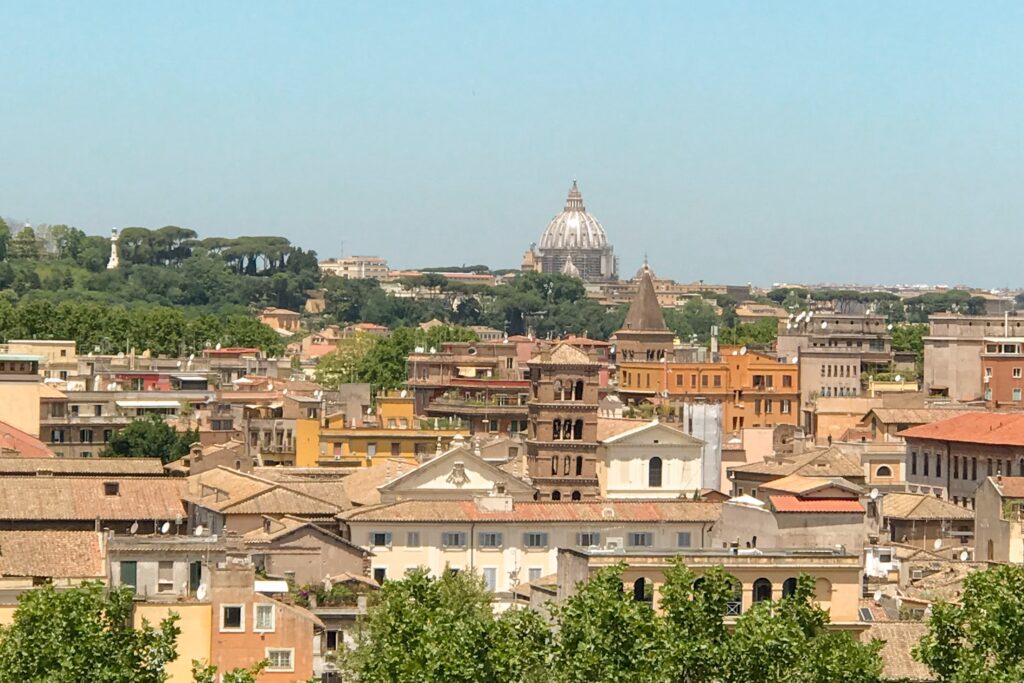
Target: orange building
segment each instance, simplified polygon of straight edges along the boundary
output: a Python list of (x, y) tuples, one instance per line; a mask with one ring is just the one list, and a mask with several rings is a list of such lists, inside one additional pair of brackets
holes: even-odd
[(985, 344), (981, 353), (982, 383), (986, 405), (990, 408), (1024, 407), (1024, 337), (1006, 337), (1004, 338), (985, 338)]
[(723, 347), (719, 359), (706, 362), (625, 362), (618, 365), (619, 391), (623, 397), (634, 401), (662, 397), (673, 403), (684, 402), (718, 402), (723, 404), (723, 430), (737, 431), (745, 427), (770, 427), (782, 424), (797, 425), (799, 417), (799, 369), (796, 365), (782, 363), (770, 356), (733, 347)]

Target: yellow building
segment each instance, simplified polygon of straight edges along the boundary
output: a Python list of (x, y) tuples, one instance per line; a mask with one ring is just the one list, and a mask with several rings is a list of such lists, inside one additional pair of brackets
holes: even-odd
[(413, 397), (399, 394), (389, 394), (377, 398), (376, 413), (368, 418), (337, 413), (327, 416), (322, 424), (319, 420), (297, 420), (295, 433), (296, 447), (296, 467), (330, 466), (359, 467), (372, 465), (374, 457), (396, 457), (418, 462), (430, 455), (447, 451), (453, 438), (458, 435), (469, 436), (468, 428), (453, 428), (449, 425), (416, 417)]

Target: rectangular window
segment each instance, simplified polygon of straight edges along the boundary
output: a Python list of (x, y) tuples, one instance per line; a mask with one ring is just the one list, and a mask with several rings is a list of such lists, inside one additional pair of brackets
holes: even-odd
[(528, 532), (523, 534), (523, 543), (524, 547), (533, 549), (544, 548), (548, 547), (548, 534), (543, 532)]
[(221, 615), (220, 632), (239, 632), (244, 631), (244, 606), (239, 604), (237, 605), (221, 605)]
[(266, 657), (268, 664), (266, 671), (271, 672), (294, 672), (293, 649), (289, 648), (274, 649), (266, 648)]
[(466, 544), (466, 534), (463, 532), (444, 532), (442, 535), (442, 547), (447, 548), (464, 548)]
[(419, 532), (407, 532), (407, 547), (414, 548), (420, 547), (420, 537)]
[(478, 534), (478, 543), (480, 548), (489, 548), (493, 549), (502, 547), (503, 534), (494, 532), (482, 532)]
[(754, 411), (755, 415), (760, 415), (761, 413), (761, 399), (755, 399), (754, 402)]
[(51, 432), (51, 443), (64, 443), (65, 439), (64, 430), (60, 429), (52, 429)]
[(583, 532), (577, 534), (577, 545), (583, 547), (600, 546), (600, 532)]
[(174, 589), (174, 582), (173, 578), (174, 570), (174, 565), (173, 561), (158, 561), (158, 567), (157, 588), (158, 592), (172, 592)]
[(986, 388), (985, 392), (984, 393), (984, 399), (987, 401), (991, 401), (993, 396), (993, 393), (991, 388)]
[(254, 631), (259, 632), (271, 632), (275, 630), (275, 609), (273, 604), (260, 604), (258, 603), (254, 605)]
[(695, 374), (691, 374), (691, 388), (696, 388), (697, 386), (697, 375)]
[(917, 472), (917, 456), (916, 452), (911, 452), (911, 474), (916, 476)]
[(1022, 390), (1019, 388), (1014, 388), (1012, 391), (1012, 401), (1021, 401), (1022, 397)]
[(773, 399), (765, 399), (765, 414), (771, 414), (773, 411)]
[(792, 387), (792, 376), (787, 374), (782, 376), (782, 385), (784, 388), (788, 388)]
[(632, 547), (651, 547), (653, 544), (653, 534), (649, 532), (630, 532), (628, 535), (628, 545)]
[(326, 643), (325, 647), (328, 652), (334, 652), (337, 650), (339, 642), (343, 642), (343, 631), (335, 630), (326, 630)]
[(680, 388), (683, 384), (683, 375), (676, 375), (675, 379), (676, 381), (676, 386)]
[(391, 442), (390, 449), (391, 455), (396, 457), (401, 455), (401, 444), (398, 442)]
[(482, 574), (485, 586), (485, 590), (489, 592), (495, 592), (497, 589), (497, 569), (494, 567), (486, 567), (482, 569)]
[(972, 480), (977, 480), (977, 458), (972, 458)]
[(1020, 368), (1013, 368), (1012, 371), (1012, 377), (1016, 379), (1018, 379), (1022, 378), (1022, 369)]
[(929, 453), (923, 453), (923, 476), (929, 476)]
[(709, 383), (709, 379), (708, 375), (702, 375), (701, 378), (701, 386), (703, 387), (707, 387)]
[(391, 547), (391, 532), (371, 532), (370, 537), (370, 545), (374, 547)]
[(386, 578), (387, 572), (387, 567), (374, 567), (372, 571), (374, 581), (378, 583), (378, 585), (383, 585)]
[(953, 456), (952, 461), (953, 472), (952, 473), (952, 478), (955, 479), (959, 478), (959, 456)]
[(780, 413), (785, 414), (791, 414), (791, 401), (787, 399), (780, 399)]
[(131, 587), (133, 590), (137, 588), (137, 561), (120, 561), (120, 581), (121, 585)]
[(79, 441), (82, 443), (92, 443), (93, 439), (93, 429), (80, 429), (79, 432)]
[(683, 548), (687, 548), (691, 547), (691, 532), (677, 532), (677, 547)]
[(532, 583), (540, 579), (542, 575), (542, 567), (530, 567), (528, 570), (528, 581)]
[(935, 459), (935, 468), (936, 472), (935, 473), (936, 477), (941, 478), (942, 474), (942, 458), (940, 454), (936, 454)]
[(722, 379), (721, 375), (714, 375), (713, 378), (713, 386), (716, 387), (721, 387), (722, 385)]
[(373, 442), (367, 444), (367, 457), (372, 458), (376, 456), (377, 450), (377, 443)]

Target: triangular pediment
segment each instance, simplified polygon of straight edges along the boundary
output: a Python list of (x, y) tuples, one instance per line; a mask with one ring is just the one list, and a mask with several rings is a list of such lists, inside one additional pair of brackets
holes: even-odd
[(659, 444), (669, 444), (687, 446), (704, 446), (703, 441), (667, 424), (659, 422), (649, 422), (626, 431), (619, 433), (601, 441), (606, 445), (652, 445), (656, 439)]
[(518, 500), (532, 500), (537, 489), (478, 456), (469, 448), (460, 446), (426, 462), (389, 483), (379, 487), (382, 503), (400, 500), (433, 499), (469, 499), (500, 490)]

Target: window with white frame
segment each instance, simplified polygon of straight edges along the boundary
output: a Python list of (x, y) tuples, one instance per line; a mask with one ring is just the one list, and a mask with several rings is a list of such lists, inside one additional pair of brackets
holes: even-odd
[(495, 532), (482, 532), (478, 534), (478, 544), (481, 549), (497, 549), (502, 547), (503, 539), (503, 534)]
[(420, 547), (420, 536), (419, 532), (407, 532), (407, 547), (413, 548)]
[(528, 532), (523, 534), (523, 544), (525, 548), (532, 549), (540, 549), (548, 547), (548, 534), (544, 532)]
[(482, 574), (485, 586), (485, 590), (489, 592), (495, 592), (497, 589), (497, 568), (493, 567), (483, 567)]
[(677, 546), (681, 548), (687, 548), (691, 547), (691, 532), (677, 532)]
[(1012, 377), (1016, 379), (1018, 379), (1022, 378), (1022, 368), (1016, 367), (1012, 369)]
[(158, 592), (172, 592), (174, 589), (174, 583), (173, 579), (174, 565), (173, 561), (158, 561), (158, 573), (157, 588)]
[(540, 579), (542, 575), (542, 567), (529, 567), (528, 570), (528, 581), (532, 583)]
[(220, 632), (241, 632), (245, 630), (244, 619), (244, 605), (238, 604), (226, 604), (221, 606), (221, 615)]
[(600, 532), (582, 532), (577, 534), (577, 545), (583, 547), (600, 546)]
[(258, 603), (254, 605), (254, 626), (253, 630), (256, 632), (271, 632), (275, 630), (275, 609), (273, 604), (262, 604)]
[(1014, 388), (1012, 391), (1012, 401), (1022, 401), (1022, 388)]
[(268, 663), (266, 671), (271, 672), (290, 672), (294, 671), (294, 648), (266, 648), (266, 659)]

